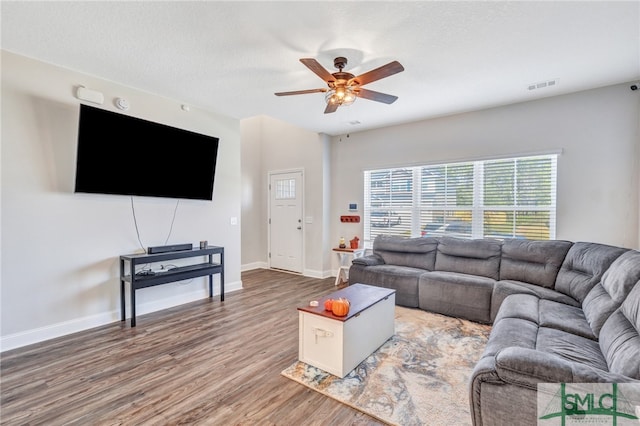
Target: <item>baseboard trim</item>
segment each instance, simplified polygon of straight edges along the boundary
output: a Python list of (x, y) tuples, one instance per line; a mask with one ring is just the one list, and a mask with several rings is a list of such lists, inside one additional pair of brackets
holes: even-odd
[(335, 276), (335, 273), (332, 271), (321, 271), (308, 269), (304, 269), (301, 273), (290, 271), (282, 270), (275, 268), (270, 268), (268, 262), (252, 262), (254, 263), (245, 264), (241, 266), (241, 271), (244, 272), (259, 269), (270, 269), (277, 270), (282, 272), (294, 274), (312, 278), (324, 279), (330, 277)]
[[(120, 321), (120, 309), (62, 322), (43, 327), (11, 334), (0, 338), (0, 353), (74, 333)], [(192, 302), (208, 297), (208, 290), (202, 290), (194, 291), (177, 296), (136, 305), (137, 316), (165, 309)], [(242, 281), (225, 283), (225, 294), (242, 289)], [(126, 305), (128, 319), (131, 312), (130, 305)], [(214, 297), (219, 294), (219, 288), (214, 287)]]
[(268, 262), (254, 262), (242, 265), (241, 266), (241, 272), (244, 272), (257, 269), (269, 269), (269, 267)]
[(304, 276), (314, 278), (323, 279), (328, 278), (336, 275), (332, 275), (331, 271), (321, 271), (315, 270), (305, 269), (303, 273)]

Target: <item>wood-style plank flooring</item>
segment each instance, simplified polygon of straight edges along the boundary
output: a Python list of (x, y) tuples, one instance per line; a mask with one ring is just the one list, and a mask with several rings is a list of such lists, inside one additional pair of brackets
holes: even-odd
[(226, 295), (224, 303), (215, 297), (140, 316), (136, 328), (119, 322), (3, 353), (0, 358), (0, 425), (169, 425), (184, 424), (221, 425), (380, 425), (377, 420), (281, 376), (280, 372), (296, 360), (298, 353), (298, 315), (296, 307), (335, 290), (333, 279), (313, 279), (271, 270), (257, 270), (242, 273), (243, 289)]

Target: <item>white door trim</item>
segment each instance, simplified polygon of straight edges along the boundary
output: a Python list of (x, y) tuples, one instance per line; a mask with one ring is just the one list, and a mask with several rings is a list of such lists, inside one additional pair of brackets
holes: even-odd
[(274, 170), (268, 172), (267, 181), (267, 199), (268, 203), (267, 214), (268, 238), (267, 253), (268, 265), (271, 269), (271, 259), (270, 255), (271, 249), (271, 203), (271, 196), (269, 186), (274, 175), (293, 173), (301, 173), (301, 212), (302, 220), (301, 224), (302, 228), (302, 240), (301, 249), (302, 269), (301, 274), (303, 274), (306, 268), (305, 248), (306, 246), (305, 206), (305, 177), (304, 168), (292, 168), (294, 169)]

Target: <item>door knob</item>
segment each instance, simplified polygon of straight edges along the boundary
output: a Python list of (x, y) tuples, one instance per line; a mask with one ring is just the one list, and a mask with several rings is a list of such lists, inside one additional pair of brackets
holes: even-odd
[(300, 230), (303, 228), (300, 226), (298, 226), (297, 229)]

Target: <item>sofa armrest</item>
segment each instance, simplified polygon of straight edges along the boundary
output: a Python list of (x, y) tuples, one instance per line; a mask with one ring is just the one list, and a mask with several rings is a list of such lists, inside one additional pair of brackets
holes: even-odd
[(374, 254), (370, 254), (372, 255), (368, 255), (353, 259), (352, 263), (355, 264), (366, 266), (372, 266), (381, 265), (385, 264), (385, 262), (381, 256)]
[(598, 383), (640, 383), (640, 381), (634, 379), (630, 377), (594, 368), (576, 364), (574, 371), (574, 382), (579, 383), (589, 383), (593, 382)]
[(528, 348), (514, 347), (509, 347), (502, 350), (496, 354), (496, 364), (495, 366), (497, 374), (504, 382), (510, 383), (535, 389), (538, 383), (548, 383), (573, 382), (573, 372), (572, 363), (560, 358), (544, 352)]
[(509, 347), (496, 354), (495, 366), (497, 375), (505, 382), (527, 387), (534, 388), (540, 383), (590, 383), (594, 382), (605, 383), (636, 383), (639, 382), (629, 377), (595, 368), (581, 364), (568, 361), (556, 356), (529, 348)]

